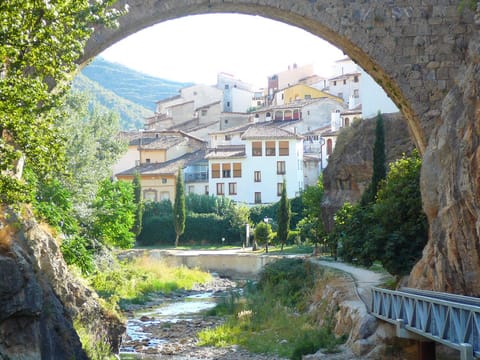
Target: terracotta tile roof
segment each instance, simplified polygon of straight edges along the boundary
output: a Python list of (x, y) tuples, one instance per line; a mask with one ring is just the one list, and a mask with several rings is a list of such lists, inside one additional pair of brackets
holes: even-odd
[(280, 139), (301, 139), (302, 137), (292, 132), (280, 128), (275, 126), (251, 125), (243, 134), (241, 138), (245, 140), (250, 139), (273, 139), (271, 138)]
[(200, 160), (204, 159), (205, 155), (205, 150), (200, 150), (193, 153), (188, 153), (184, 155), (174, 159), (165, 162), (157, 163), (146, 163), (129, 169), (122, 172), (116, 175), (122, 176), (123, 175), (129, 176), (129, 175), (133, 176), (134, 174), (138, 173), (142, 175), (176, 175), (179, 168), (183, 168)]
[(207, 159), (211, 159), (234, 158), (241, 158), (245, 157), (245, 145), (228, 145), (226, 146), (219, 146), (213, 149), (210, 149), (205, 157)]

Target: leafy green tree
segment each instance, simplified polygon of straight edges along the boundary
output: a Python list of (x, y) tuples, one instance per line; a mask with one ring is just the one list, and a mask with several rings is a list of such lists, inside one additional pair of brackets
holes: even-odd
[(286, 183), (284, 179), (280, 200), (278, 208), (277, 217), (278, 228), (277, 231), (277, 237), (281, 245), (281, 251), (283, 251), (284, 246), (287, 240), (290, 228), (291, 210), (289, 199), (288, 200), (286, 189)]
[(301, 224), (303, 228), (303, 236), (307, 235), (312, 238), (315, 245), (315, 252), (318, 252), (318, 244), (321, 238), (324, 234), (324, 227), (321, 215), (321, 204), (324, 192), (322, 177), (320, 176), (315, 186), (310, 186), (305, 189), (302, 194), (302, 200), (304, 207), (304, 219)]
[(111, 175), (111, 168), (114, 163), (127, 148), (126, 142), (120, 140), (117, 135), (120, 129), (118, 115), (113, 112), (103, 108), (95, 103), (91, 104), (89, 96), (85, 93), (71, 92), (66, 97), (60, 114), (56, 120), (56, 125), (65, 141), (66, 153), (65, 151), (66, 165), (65, 173), (57, 174), (66, 188), (70, 191), (76, 213), (84, 221), (88, 221), (91, 209), (90, 205), (94, 201), (99, 182)]
[(381, 181), (385, 180), (386, 174), (386, 164), (385, 141), (384, 123), (383, 118), (380, 112), (379, 112), (376, 119), (375, 140), (373, 150), (373, 169), (372, 178), (371, 182), (369, 186), (365, 191), (360, 202), (362, 206), (374, 203), (376, 198), (377, 192), (379, 188)]
[[(80, 57), (86, 42), (93, 32), (93, 25), (101, 23), (112, 24), (121, 13), (117, 10), (108, 10), (113, 0), (91, 2), (86, 0), (72, 2), (60, 1), (3, 0), (0, 5), (0, 202), (9, 204), (30, 200), (32, 189), (22, 178), (24, 165), (30, 167), (40, 180), (47, 179), (52, 172), (61, 172), (64, 163), (64, 141), (54, 126), (55, 108), (62, 96), (70, 78), (76, 69), (75, 61)], [(51, 91), (54, 84), (56, 91)]]
[(391, 165), (386, 180), (379, 189), (374, 207), (375, 220), (378, 221), (380, 230), (376, 233), (374, 246), (379, 259), (387, 271), (394, 275), (407, 275), (415, 264), (420, 258), (428, 237), (428, 221), (423, 210), (419, 183), (420, 179), (421, 159), (416, 150), (411, 157), (404, 156)]
[(265, 248), (267, 254), (268, 252), (268, 244), (271, 238), (272, 234), (271, 226), (269, 223), (261, 222), (255, 226), (254, 235), (255, 241), (261, 244), (265, 244)]
[(140, 175), (137, 171), (134, 176), (132, 183), (134, 194), (134, 202), (136, 206), (135, 221), (132, 230), (136, 237), (140, 235), (142, 228), (142, 221), (144, 209), (144, 203), (142, 198), (141, 185), (141, 180)]
[(173, 212), (174, 226), (176, 235), (175, 242), (175, 247), (178, 247), (179, 243), (179, 237), (183, 234), (185, 229), (186, 215), (185, 195), (184, 190), (184, 183), (180, 167), (177, 173), (175, 198), (173, 208)]
[(127, 182), (119, 181), (111, 181), (107, 179), (101, 182), (94, 205), (93, 236), (103, 244), (117, 247), (125, 249), (130, 248), (134, 245), (135, 238), (131, 230), (134, 223), (135, 215), (135, 208), (132, 184)]
[(230, 210), (227, 215), (227, 219), (229, 223), (229, 229), (233, 232), (239, 235), (240, 244), (245, 242), (246, 232), (246, 224), (249, 224), (250, 222), (249, 218), (250, 210), (246, 205), (236, 204), (230, 208)]

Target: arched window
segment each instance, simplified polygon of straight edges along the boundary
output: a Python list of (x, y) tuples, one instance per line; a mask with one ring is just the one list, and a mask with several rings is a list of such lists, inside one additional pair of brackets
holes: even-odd
[(327, 155), (331, 155), (332, 154), (333, 146), (332, 139), (328, 139), (327, 142)]
[(292, 111), (290, 110), (286, 110), (284, 114), (284, 120), (292, 120)]
[(283, 112), (281, 111), (276, 111), (275, 114), (274, 120), (283, 120)]
[(347, 127), (350, 125), (350, 120), (347, 116), (344, 121), (344, 126)]
[(300, 111), (297, 109), (296, 108), (293, 112), (293, 118), (291, 119), (295, 120), (299, 120), (300, 118)]

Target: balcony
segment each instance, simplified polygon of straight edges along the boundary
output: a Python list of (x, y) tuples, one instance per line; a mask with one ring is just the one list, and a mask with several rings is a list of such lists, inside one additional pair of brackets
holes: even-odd
[(184, 178), (184, 182), (187, 183), (206, 182), (208, 182), (208, 172), (200, 172), (196, 173), (185, 173)]

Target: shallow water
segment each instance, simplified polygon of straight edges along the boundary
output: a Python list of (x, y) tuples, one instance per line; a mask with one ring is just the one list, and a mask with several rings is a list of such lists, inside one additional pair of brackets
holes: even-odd
[[(173, 300), (167, 300), (158, 306), (135, 312), (133, 317), (128, 319), (126, 333), (127, 337), (134, 341), (144, 342), (144, 349), (147, 349), (141, 353), (136, 352), (134, 347), (126, 345), (131, 341), (124, 342), (125, 345), (120, 348), (120, 357), (122, 360), (145, 359), (161, 359), (163, 355), (157, 354), (148, 355), (144, 352), (148, 352), (148, 348), (154, 348), (160, 344), (168, 344), (168, 339), (154, 338), (151, 333), (145, 332), (143, 329), (153, 326), (163, 327), (182, 321), (192, 321), (202, 317), (204, 312), (214, 307), (217, 303), (219, 297), (210, 292), (206, 292), (180, 298)], [(168, 357), (178, 359), (192, 359), (189, 357), (180, 356), (178, 357)]]

